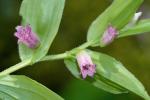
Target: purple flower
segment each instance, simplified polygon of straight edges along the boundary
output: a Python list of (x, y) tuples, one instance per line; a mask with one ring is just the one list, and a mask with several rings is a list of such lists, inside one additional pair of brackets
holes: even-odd
[(116, 30), (117, 29), (112, 26), (109, 26), (104, 33), (102, 37), (101, 42), (104, 44), (102, 45), (107, 45), (111, 43), (116, 37), (118, 35), (118, 31)]
[(96, 72), (96, 71), (95, 67), (96, 68), (95, 64), (93, 64), (92, 60), (89, 54), (85, 51), (82, 51), (78, 53), (76, 57), (77, 59), (78, 64), (83, 78), (85, 79), (87, 76), (87, 75), (91, 77), (93, 77)]
[(40, 42), (38, 37), (37, 37), (36, 33), (33, 32), (30, 26), (31, 25), (26, 25), (25, 27), (21, 26), (17, 26), (16, 28), (17, 32), (15, 32), (15, 36), (18, 38), (18, 43), (22, 43), (29, 47), (29, 48), (33, 48), (32, 49), (37, 47), (38, 46)]

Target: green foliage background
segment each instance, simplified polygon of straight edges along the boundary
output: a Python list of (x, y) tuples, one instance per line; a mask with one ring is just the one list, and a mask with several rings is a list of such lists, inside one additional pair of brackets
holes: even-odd
[[(25, 75), (30, 77), (45, 85), (51, 89), (55, 92), (59, 94), (67, 100), (111, 100), (143, 100), (135, 95), (129, 94), (115, 95), (107, 93), (96, 88), (83, 81), (76, 80), (65, 67), (62, 61), (55, 61), (53, 62), (44, 62), (36, 64), (20, 70), (13, 74)], [(88, 0), (66, 0), (66, 4), (59, 32), (55, 39), (49, 52), (50, 53), (60, 53), (73, 48), (86, 41), (86, 34), (89, 26), (94, 19), (109, 6), (111, 0), (92, 0), (94, 1)], [(145, 33), (137, 36), (122, 38), (117, 40), (109, 46), (105, 48), (101, 49), (96, 47), (95, 50), (104, 52), (114, 57), (119, 60), (142, 82), (150, 95), (150, 59), (150, 34)], [(0, 70), (4, 69), (19, 62), (19, 58), (17, 48), (17, 40), (14, 36), (15, 28), (21, 22), (21, 18), (19, 16), (19, 8), (22, 0), (0, 0), (0, 58)], [(144, 12), (143, 18), (150, 18), (150, 0), (145, 0), (145, 2), (139, 10)]]

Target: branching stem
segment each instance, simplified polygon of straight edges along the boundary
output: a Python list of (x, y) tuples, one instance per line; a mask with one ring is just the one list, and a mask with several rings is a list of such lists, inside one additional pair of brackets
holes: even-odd
[[(87, 42), (83, 44), (78, 47), (71, 50), (67, 52), (59, 54), (53, 55), (49, 55), (42, 58), (39, 62), (42, 61), (57, 60), (63, 59), (69, 57), (70, 57), (71, 54), (75, 54), (76, 53), (80, 50), (84, 49), (90, 46), (91, 43), (89, 42)], [(0, 76), (9, 75), (9, 74), (14, 72), (27, 66), (31, 64), (31, 59), (30, 59), (23, 61), (17, 64), (12, 66), (5, 70), (1, 72), (0, 71)]]

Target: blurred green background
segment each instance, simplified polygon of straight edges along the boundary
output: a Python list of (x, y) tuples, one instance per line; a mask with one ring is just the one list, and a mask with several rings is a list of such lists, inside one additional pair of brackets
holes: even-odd
[[(74, 78), (70, 73), (65, 67), (62, 61), (52, 61), (54, 62), (48, 61), (50, 62), (44, 62), (36, 64), (32, 66), (27, 67), (16, 72), (13, 74), (25, 75), (45, 85), (49, 88), (63, 97), (67, 100), (143, 100), (137, 96), (132, 94), (128, 94), (114, 95), (103, 91), (98, 89), (83, 81), (80, 81)], [(64, 52), (73, 48), (84, 42), (85, 43), (87, 30), (92, 21), (101, 13), (111, 4), (111, 0), (66, 0), (66, 4), (64, 12), (62, 21), (60, 27), (59, 32), (52, 45), (49, 53), (59, 53)], [(122, 38), (117, 40), (107, 47), (102, 49), (98, 48), (94, 48), (94, 50), (100, 51), (108, 54), (114, 57), (122, 62), (144, 85), (146, 89), (150, 95), (150, 34), (147, 33), (136, 36)], [(21, 2), (21, 0), (0, 0), (0, 69), (1, 71), (12, 65), (17, 64), (20, 60), (18, 54), (17, 43), (17, 39), (14, 37), (15, 27), (22, 21), (18, 13)], [(139, 10), (144, 12), (142, 18), (150, 18), (150, 0), (146, 0)]]

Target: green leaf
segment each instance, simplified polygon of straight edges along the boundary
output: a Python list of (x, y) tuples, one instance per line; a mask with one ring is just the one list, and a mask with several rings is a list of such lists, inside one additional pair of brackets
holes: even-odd
[(121, 31), (120, 29), (120, 35), (119, 33), (118, 38), (123, 37), (134, 35), (141, 34), (141, 33), (150, 32), (150, 19), (145, 19), (140, 21), (137, 23), (137, 24), (131, 27), (127, 27), (122, 29)]
[[(96, 87), (104, 90), (111, 93), (118, 94), (123, 93), (127, 93), (127, 90), (122, 87), (117, 85), (113, 82), (108, 80), (102, 76), (98, 78), (97, 75), (94, 77), (94, 79), (87, 80), (89, 79), (85, 80), (91, 83)], [(76, 63), (76, 60), (74, 59), (65, 59), (64, 61), (66, 65), (66, 66), (68, 69), (73, 75), (74, 76), (79, 79), (83, 79), (81, 77), (81, 75), (79, 71), (78, 67)]]
[[(126, 92), (130, 91), (138, 95), (147, 100), (150, 100), (150, 98), (141, 82), (136, 79), (134, 75), (127, 70), (120, 62), (109, 56), (101, 53), (95, 52), (88, 50), (87, 51), (91, 57), (93, 61), (96, 65), (96, 73), (93, 79), (91, 78), (85, 79), (94, 85), (95, 86), (111, 93), (117, 94), (120, 93), (128, 93)], [(67, 67), (71, 72), (74, 76), (80, 79), (81, 79), (81, 76), (75, 59), (67, 59), (66, 58), (65, 63)]]
[(3, 100), (63, 100), (63, 98), (62, 98), (55, 93), (50, 90), (44, 86), (29, 78), (24, 76), (20, 76), (13, 75), (9, 76), (0, 77), (0, 99)]
[(139, 79), (136, 79), (134, 75), (127, 70), (122, 64), (113, 58), (107, 55), (101, 53), (90, 51), (89, 52), (89, 53), (91, 56), (94, 62), (97, 66), (97, 74), (99, 74), (99, 75), (104, 77), (109, 80), (112, 81), (117, 84), (138, 95), (142, 97), (147, 100), (150, 100), (150, 98), (140, 81), (137, 80)]
[(40, 40), (40, 46), (36, 49), (31, 49), (22, 44), (19, 45), (19, 51), (21, 60), (30, 59), (32, 60), (32, 63), (39, 61), (40, 59), (46, 55), (49, 49), (49, 48), (53, 41), (58, 31), (59, 25), (61, 20), (64, 7), (65, 0), (23, 0), (20, 10), (20, 15), (22, 16), (23, 24), (28, 25), (26, 24), (30, 24), (34, 32), (39, 36)]
[(89, 42), (93, 42), (92, 46), (103, 46), (103, 43), (100, 42), (100, 40), (102, 37), (104, 32), (107, 28), (110, 24), (111, 25), (117, 29), (119, 30), (121, 29), (131, 20), (135, 13), (138, 8), (143, 1), (144, 0), (114, 0), (114, 2), (94, 21), (93, 22), (90, 27), (88, 31), (87, 40)]
[(76, 60), (74, 59), (65, 59), (64, 62), (69, 71), (77, 78), (81, 78), (80, 75), (81, 75), (79, 71), (78, 66), (76, 64)]

